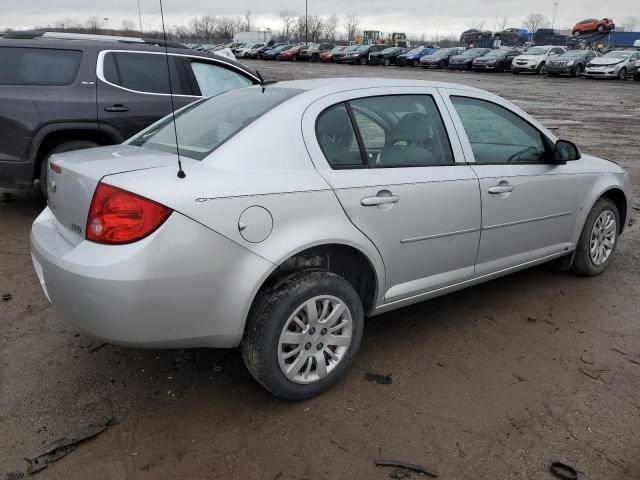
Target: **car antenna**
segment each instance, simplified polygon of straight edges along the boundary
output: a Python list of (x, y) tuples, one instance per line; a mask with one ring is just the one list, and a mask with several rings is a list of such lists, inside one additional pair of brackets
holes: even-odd
[(175, 109), (171, 77), (167, 43), (167, 39), (164, 18), (162, 0), (159, 0), (163, 34), (164, 45), (166, 62), (170, 95), (172, 119), (173, 123), (177, 157), (178, 159), (178, 168), (177, 177), (181, 179), (186, 177), (186, 175), (182, 168), (178, 140), (178, 136), (176, 122)]
[(262, 93), (266, 92), (265, 91), (265, 86), (277, 83), (277, 80), (264, 80), (264, 79), (260, 73), (260, 72), (256, 70), (256, 73), (258, 78), (260, 82), (260, 86), (262, 87)]

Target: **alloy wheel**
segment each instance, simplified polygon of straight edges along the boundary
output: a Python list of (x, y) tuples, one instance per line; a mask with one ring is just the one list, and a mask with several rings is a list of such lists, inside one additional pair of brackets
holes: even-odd
[(590, 257), (595, 266), (599, 266), (606, 262), (612, 252), (615, 245), (616, 235), (616, 222), (615, 215), (609, 210), (604, 210), (597, 218), (593, 225), (590, 237), (589, 247)]
[(278, 343), (278, 360), (282, 373), (293, 382), (301, 384), (313, 383), (323, 379), (344, 359), (351, 345), (353, 327), (352, 314), (345, 302), (334, 296), (322, 295), (311, 298), (297, 308), (286, 322), (281, 332)]

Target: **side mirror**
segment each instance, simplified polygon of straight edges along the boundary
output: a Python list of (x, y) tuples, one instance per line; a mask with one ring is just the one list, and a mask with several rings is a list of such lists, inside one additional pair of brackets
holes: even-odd
[(563, 163), (569, 161), (577, 160), (581, 158), (580, 152), (575, 144), (569, 141), (565, 140), (558, 140), (555, 145), (554, 150), (554, 160), (558, 163)]

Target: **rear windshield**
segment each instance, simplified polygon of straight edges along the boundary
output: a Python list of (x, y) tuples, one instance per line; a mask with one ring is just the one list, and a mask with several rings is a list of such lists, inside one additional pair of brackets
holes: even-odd
[(72, 84), (78, 71), (82, 55), (80, 51), (72, 50), (14, 47), (0, 47), (0, 85), (48, 85), (55, 86)]
[(230, 138), (260, 117), (280, 104), (302, 92), (298, 89), (269, 86), (264, 88), (257, 86), (235, 90), (204, 99), (181, 110), (176, 115), (175, 131), (172, 116), (166, 117), (142, 132), (128, 142), (130, 145), (139, 146), (172, 153), (176, 152), (176, 134), (180, 155), (198, 160), (202, 160)]

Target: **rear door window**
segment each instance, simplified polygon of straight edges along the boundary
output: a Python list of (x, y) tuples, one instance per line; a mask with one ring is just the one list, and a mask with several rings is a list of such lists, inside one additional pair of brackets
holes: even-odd
[(197, 95), (208, 96), (217, 95), (221, 93), (240, 88), (253, 85), (253, 83), (249, 78), (234, 71), (210, 62), (191, 59), (190, 66), (196, 81), (198, 91), (193, 92)]
[[(106, 52), (103, 63), (103, 74), (106, 81), (121, 87), (131, 90), (144, 93), (167, 94), (172, 93), (176, 94), (191, 95), (185, 75), (179, 71), (183, 68), (178, 56), (172, 55), (158, 54), (139, 52)], [(172, 83), (170, 89), (168, 72), (170, 72)]]
[(55, 86), (70, 85), (74, 80), (79, 68), (83, 52), (74, 50), (13, 47), (0, 47), (0, 85), (46, 85)]

